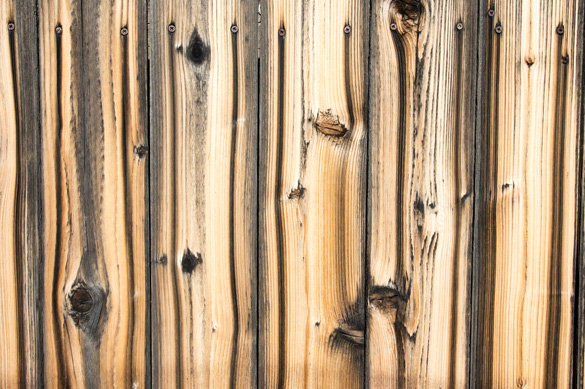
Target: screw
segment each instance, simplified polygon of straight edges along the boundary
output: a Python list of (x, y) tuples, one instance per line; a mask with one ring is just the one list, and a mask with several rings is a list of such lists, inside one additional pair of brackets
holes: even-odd
[(15, 30), (15, 24), (13, 22), (9, 22), (8, 25), (8, 30), (11, 31)]
[(280, 37), (284, 37), (285, 35), (285, 30), (284, 28), (280, 28), (278, 31), (278, 33)]
[(124, 36), (128, 35), (128, 28), (126, 27), (122, 27), (120, 31), (121, 35)]
[(463, 24), (462, 22), (458, 22), (456, 25), (457, 30), (461, 31), (462, 29), (463, 31)]
[(176, 31), (176, 27), (175, 25), (171, 23), (170, 25), (169, 23), (168, 30), (170, 33), (174, 33)]
[(498, 34), (501, 34), (503, 31), (503, 29), (501, 25), (497, 25), (495, 28), (495, 32)]
[(391, 23), (390, 28), (390, 29), (394, 31), (397, 30), (397, 26), (396, 23)]
[(347, 34), (351, 33), (351, 27), (352, 26), (346, 25), (343, 30), (345, 34)]
[(233, 34), (236, 34), (239, 30), (238, 26), (234, 24), (235, 25), (232, 25), (230, 29)]
[(561, 25), (559, 25), (556, 30), (556, 33), (559, 35), (563, 35), (564, 33), (564, 27)]
[(489, 11), (488, 9), (488, 16), (490, 17), (494, 17), (495, 14), (495, 10), (494, 9), (490, 9)]
[(568, 64), (569, 63), (569, 59), (568, 56), (564, 56), (561, 58), (561, 62), (564, 64)]
[(55, 31), (57, 35), (61, 35), (63, 30), (62, 26), (58, 25), (57, 27), (56, 25)]

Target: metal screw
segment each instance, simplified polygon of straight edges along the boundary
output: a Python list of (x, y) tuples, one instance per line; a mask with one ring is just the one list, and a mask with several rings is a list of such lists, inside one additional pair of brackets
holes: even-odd
[(495, 28), (495, 32), (498, 34), (501, 34), (503, 31), (503, 29), (501, 25), (497, 25)]
[(394, 31), (397, 30), (397, 26), (396, 23), (391, 23), (390, 28), (390, 29)]
[(569, 59), (568, 56), (564, 56), (561, 58), (561, 62), (564, 64), (568, 64), (569, 63)]
[(239, 29), (237, 25), (233, 24), (235, 25), (232, 25), (230, 29), (233, 34), (234, 34), (238, 33)]
[(284, 28), (280, 28), (278, 31), (278, 33), (280, 37), (284, 37), (285, 35), (285, 30)]
[(462, 22), (458, 22), (456, 25), (457, 30), (461, 30), (459, 31), (463, 30), (463, 24)]
[(564, 33), (564, 27), (561, 25), (559, 25), (556, 30), (556, 33), (559, 35), (563, 35)]
[(490, 9), (489, 11), (488, 9), (488, 16), (490, 17), (494, 17), (495, 15), (495, 11), (494, 9)]
[(122, 27), (120, 31), (121, 35), (124, 36), (128, 35), (128, 28), (126, 27)]
[(351, 33), (351, 26), (347, 25), (343, 28), (345, 29), (343, 30), (345, 34), (347, 34)]
[(8, 30), (11, 31), (15, 30), (15, 24), (13, 22), (9, 22), (8, 25)]
[(174, 33), (176, 30), (176, 28), (174, 24), (169, 24), (168, 29), (168, 30), (170, 33)]
[(57, 27), (56, 25), (55, 31), (57, 35), (61, 35), (63, 30), (62, 26), (58, 25)]

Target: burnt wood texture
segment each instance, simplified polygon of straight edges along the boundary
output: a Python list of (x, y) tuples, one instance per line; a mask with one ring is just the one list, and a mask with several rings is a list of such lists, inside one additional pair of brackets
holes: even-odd
[(579, 0), (160, 0), (0, 0), (0, 387), (265, 388), (585, 388), (585, 226), (583, 137), (585, 5)]

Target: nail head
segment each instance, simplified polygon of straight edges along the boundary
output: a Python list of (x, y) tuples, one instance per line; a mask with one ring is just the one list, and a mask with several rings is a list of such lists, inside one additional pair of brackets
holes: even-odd
[(493, 17), (494, 17), (495, 13), (495, 10), (494, 9), (490, 9), (489, 11), (488, 9), (488, 16)]
[(457, 30), (463, 30), (463, 24), (462, 22), (458, 22), (456, 25)]
[(561, 25), (559, 25), (556, 30), (556, 33), (559, 35), (563, 35), (564, 33), (564, 27)]
[(561, 58), (561, 62), (564, 64), (568, 64), (569, 63), (569, 59), (568, 56), (564, 56)]
[(15, 28), (15, 24), (13, 22), (9, 22), (8, 25), (8, 29), (9, 31), (13, 31)]
[(174, 24), (170, 24), (169, 23), (168, 30), (170, 33), (174, 33), (176, 30), (176, 26)]
[(391, 23), (390, 28), (390, 29), (394, 31), (397, 30), (397, 26), (396, 23)]
[(62, 27), (63, 26), (58, 26), (55, 28), (55, 32), (59, 35), (61, 35), (63, 30)]
[(124, 36), (128, 35), (128, 28), (126, 27), (122, 27), (120, 31), (121, 35)]
[(284, 37), (285, 35), (285, 30), (284, 28), (280, 28), (278, 31), (279, 36)]
[(344, 33), (347, 34), (351, 33), (351, 26), (347, 25), (344, 28)]
[(239, 29), (237, 25), (233, 24), (235, 25), (232, 25), (230, 29), (233, 34), (234, 34), (238, 33)]
[(495, 27), (495, 31), (497, 34), (501, 34), (503, 31), (503, 29), (501, 25), (499, 25)]

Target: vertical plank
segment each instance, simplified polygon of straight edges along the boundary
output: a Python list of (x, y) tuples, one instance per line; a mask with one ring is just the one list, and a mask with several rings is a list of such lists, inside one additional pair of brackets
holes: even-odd
[(147, 140), (146, 3), (138, 0), (72, 2), (68, 0), (39, 1), (40, 28), (41, 95), (43, 147), (44, 207), (44, 313), (45, 377), (47, 386), (104, 387), (145, 387), (148, 361), (146, 341), (148, 327), (146, 306), (147, 280), (146, 253), (147, 242), (146, 181), (147, 168), (144, 150)]
[(372, 3), (372, 22), (370, 74), (369, 221), (368, 335), (367, 340), (368, 383), (370, 387), (396, 387), (405, 388), (466, 387), (468, 370), (470, 279), (469, 265), (472, 253), (475, 91), (477, 20), (476, 3), (461, 0), (439, 1), (399, 1), (377, 0)]
[(11, 387), (19, 385), (39, 386), (42, 375), (42, 361), (40, 327), (41, 314), (37, 307), (42, 247), (38, 239), (40, 218), (40, 197), (38, 193), (40, 182), (39, 161), (40, 134), (39, 127), (37, 33), (37, 22), (34, 3), (22, 1), (4, 1), (0, 6), (0, 49), (2, 56), (0, 86), (0, 167), (0, 243), (2, 247), (0, 254), (0, 265), (2, 272), (0, 279), (0, 387)]
[(262, 13), (260, 49), (261, 116), (260, 165), (259, 345), (259, 383), (263, 387), (362, 387), (364, 383), (365, 286), (364, 282), (366, 187), (366, 114), (369, 5), (361, 1), (282, 1), (261, 1)]
[(478, 359), (473, 378), (477, 387), (525, 387), (538, 388), (569, 387), (571, 383), (572, 340), (573, 332), (574, 265), (577, 243), (580, 141), (578, 132), (582, 118), (578, 117), (582, 87), (582, 26), (583, 2), (571, 0), (506, 2), (508, 1), (481, 1), (481, 15), (483, 30), (482, 53), (484, 73), (481, 113), (482, 118), (480, 159), (477, 239), (479, 272), (477, 285), (479, 296), (476, 348)]
[(256, 239), (257, 102), (257, 3), (251, 0), (233, 2), (225, 0), (203, 1), (174, 0), (165, 2), (152, 2), (150, 11), (151, 141), (152, 323), (153, 387), (252, 387), (256, 385)]

